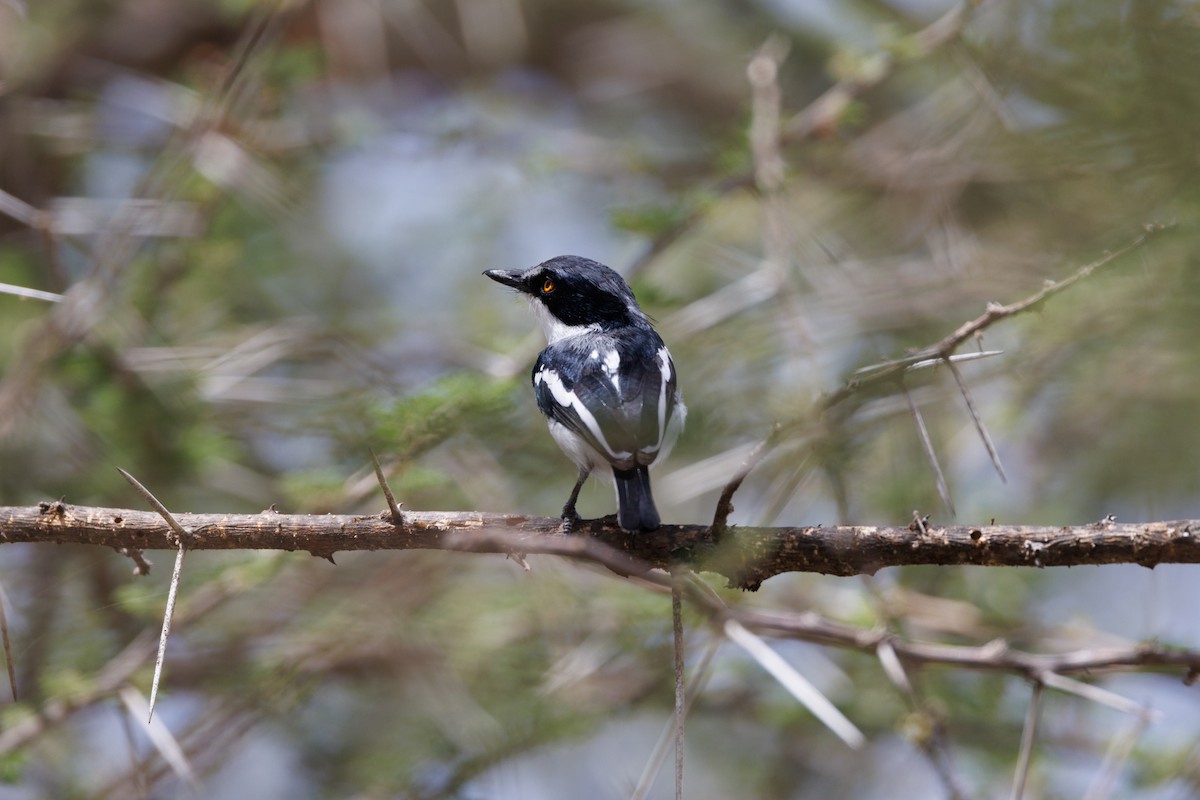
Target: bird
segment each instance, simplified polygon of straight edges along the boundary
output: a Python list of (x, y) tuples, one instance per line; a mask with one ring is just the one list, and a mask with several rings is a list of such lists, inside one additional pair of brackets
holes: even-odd
[(661, 524), (652, 494), (648, 467), (667, 456), (682, 429), (687, 411), (679, 392), (675, 365), (667, 348), (622, 276), (608, 266), (582, 256), (562, 255), (523, 270), (489, 269), (482, 274), (527, 296), (545, 334), (547, 345), (538, 357), (531, 374), (535, 398), (556, 443), (578, 468), (577, 481), (561, 513), (563, 533), (568, 533), (579, 518), (575, 508), (581, 488), (593, 470), (609, 466), (615, 483), (618, 525), (627, 532), (653, 531)]

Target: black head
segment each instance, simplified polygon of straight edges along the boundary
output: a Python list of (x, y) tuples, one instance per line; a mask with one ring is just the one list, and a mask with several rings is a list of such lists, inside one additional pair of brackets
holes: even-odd
[(630, 323), (635, 317), (644, 318), (628, 285), (619, 274), (599, 262), (578, 256), (558, 256), (524, 271), (490, 270), (483, 272), (487, 277), (525, 293), (540, 303), (550, 315), (566, 326), (579, 326), (597, 324), (604, 328)]

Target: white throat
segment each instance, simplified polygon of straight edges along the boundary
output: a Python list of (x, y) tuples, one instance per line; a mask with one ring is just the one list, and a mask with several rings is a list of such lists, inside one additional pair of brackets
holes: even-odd
[(586, 333), (600, 331), (600, 325), (596, 323), (585, 325), (567, 325), (553, 315), (539, 299), (531, 298), (530, 303), (540, 322), (548, 344), (553, 344), (561, 340)]

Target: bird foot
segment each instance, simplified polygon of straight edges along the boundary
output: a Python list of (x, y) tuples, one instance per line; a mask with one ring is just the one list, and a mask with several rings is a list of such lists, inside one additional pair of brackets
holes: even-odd
[(581, 517), (572, 509), (568, 510), (564, 509), (561, 519), (562, 520), (561, 531), (562, 535), (567, 535), (571, 534), (575, 525), (583, 521)]

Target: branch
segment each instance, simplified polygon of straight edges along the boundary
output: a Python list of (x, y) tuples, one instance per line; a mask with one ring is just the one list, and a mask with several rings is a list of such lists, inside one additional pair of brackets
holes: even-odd
[(892, 75), (898, 64), (927, 57), (940, 48), (957, 40), (977, 9), (984, 4), (984, 0), (967, 0), (956, 5), (936, 20), (909, 37), (908, 57), (902, 61), (883, 48), (865, 60), (858, 74), (841, 79), (789, 120), (784, 130), (789, 140), (806, 139), (819, 132), (835, 130), (846, 111), (857, 96), (879, 84)]
[(886, 380), (894, 380), (906, 370), (928, 362), (944, 362), (952, 366), (957, 348), (967, 341), (978, 336), (997, 321), (1039, 308), (1044, 302), (1105, 266), (1140, 247), (1156, 236), (1171, 228), (1174, 224), (1145, 223), (1140, 234), (1117, 250), (1105, 252), (1102, 257), (1079, 268), (1063, 279), (1046, 281), (1040, 290), (1025, 298), (1007, 305), (989, 302), (984, 313), (965, 323), (939, 341), (904, 358), (889, 361), (860, 369), (854, 378), (835, 391), (824, 396), (817, 404), (821, 410), (829, 410), (860, 391), (865, 386)]
[[(868, 60), (871, 68), (858, 75), (839, 80), (782, 125), (780, 132), (783, 144), (794, 144), (836, 130), (850, 104), (863, 92), (879, 84), (892, 75), (898, 65), (930, 56), (939, 49), (956, 41), (977, 10), (987, 0), (964, 0), (932, 23), (907, 37), (907, 59), (897, 59), (888, 50), (880, 49)], [(694, 208), (682, 218), (656, 235), (643, 251), (625, 271), (626, 279), (632, 279), (646, 269), (649, 264), (706, 217), (710, 205)], [(756, 185), (754, 172), (748, 171), (728, 177), (710, 188), (710, 197), (722, 197)]]
[[(755, 590), (768, 577), (787, 572), (813, 572), (842, 576), (872, 573), (887, 566), (956, 565), (1042, 567), (1134, 563), (1149, 567), (1164, 563), (1200, 563), (1200, 519), (1123, 524), (1108, 521), (1073, 527), (1007, 525), (895, 527), (863, 526), (733, 527), (718, 538), (708, 525), (669, 525), (649, 533), (630, 534), (619, 529), (612, 518), (579, 522), (573, 535), (561, 536), (559, 518), (472, 512), (409, 512), (400, 526), (394, 525), (389, 511), (377, 516), (260, 514), (174, 514), (190, 534), (188, 550), (264, 549), (308, 552), (326, 559), (337, 551), (429, 549), (472, 552), (558, 555), (600, 564), (626, 575), (643, 575), (650, 569), (683, 566), (724, 575), (734, 587)], [(51, 501), (29, 507), (0, 507), (0, 542), (71, 543), (142, 550), (178, 548), (174, 533), (158, 514), (133, 510), (77, 506)]]
[[(171, 199), (183, 186), (182, 167), (196, 158), (196, 143), (219, 129), (226, 120), (231, 100), (236, 98), (239, 85), (245, 80), (243, 67), (250, 51), (262, 46), (264, 30), (278, 31), (280, 3), (260, 12), (260, 23), (251, 26), (244, 34), (233, 63), (224, 76), (218, 91), (207, 99), (199, 111), (180, 126), (131, 192), (131, 197), (144, 202), (121, 203), (117, 214), (100, 230), (90, 251), (84, 276), (58, 296), (48, 292), (43, 298), (57, 303), (28, 334), (0, 381), (0, 437), (11, 434), (32, 404), (45, 369), (57, 357), (89, 336), (95, 327), (110, 316), (109, 311), (117, 301), (119, 281), (140, 250), (143, 237), (138, 231), (149, 207)], [(50, 216), (6, 192), (0, 194), (0, 212), (40, 230), (48, 246), (52, 273), (63, 273), (58, 263), (57, 238)]]

